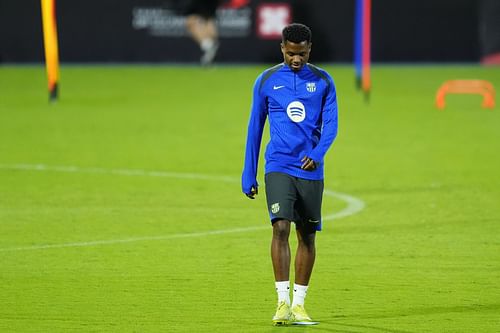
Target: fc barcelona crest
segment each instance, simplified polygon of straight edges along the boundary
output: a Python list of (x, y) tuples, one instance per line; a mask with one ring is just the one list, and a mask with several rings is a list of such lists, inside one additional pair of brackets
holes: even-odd
[(315, 82), (309, 82), (306, 84), (306, 88), (308, 92), (312, 92), (311, 93), (316, 91), (316, 86)]
[(271, 212), (274, 214), (278, 213), (280, 209), (280, 207), (279, 203), (273, 203), (271, 206)]

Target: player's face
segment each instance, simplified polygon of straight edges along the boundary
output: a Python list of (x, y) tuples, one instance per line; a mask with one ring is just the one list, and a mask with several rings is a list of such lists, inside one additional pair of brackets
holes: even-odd
[(294, 71), (298, 71), (308, 62), (309, 56), (311, 49), (311, 43), (304, 41), (299, 43), (289, 42), (291, 41), (286, 41), (281, 43), (281, 50), (283, 54), (284, 58), (284, 62)]

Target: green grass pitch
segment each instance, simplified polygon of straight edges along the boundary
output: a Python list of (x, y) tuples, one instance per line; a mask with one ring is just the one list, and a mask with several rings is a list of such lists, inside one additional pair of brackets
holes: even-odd
[[(452, 95), (447, 98), (447, 108), (441, 112), (434, 107), (435, 91), (448, 79), (489, 79), (500, 93), (500, 69), (475, 66), (375, 66), (372, 71), (373, 89), (368, 105), (355, 87), (352, 66), (325, 66), (336, 80), (340, 114), (339, 136), (327, 157), (325, 188), (362, 200), (366, 207), (353, 215), (326, 221), (317, 241), (318, 255), (305, 306), (319, 326), (274, 328), (270, 325), (276, 302), (269, 252), (270, 232), (263, 193), (253, 202), (241, 194), (239, 185), (253, 81), (266, 66), (200, 68), (165, 66), (62, 66), (59, 102), (49, 105), (43, 66), (1, 66), (0, 71), (0, 332), (345, 332), (349, 333), (498, 332), (500, 328), (500, 108), (482, 110), (480, 95)], [(324, 216), (348, 210), (349, 203), (334, 197), (325, 197)]]

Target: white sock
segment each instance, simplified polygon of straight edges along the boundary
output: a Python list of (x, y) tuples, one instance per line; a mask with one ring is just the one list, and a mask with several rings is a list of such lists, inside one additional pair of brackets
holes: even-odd
[(278, 281), (274, 283), (276, 284), (275, 285), (278, 296), (278, 303), (282, 301), (285, 301), (289, 306), (290, 304), (290, 281)]
[(304, 305), (304, 301), (307, 293), (308, 286), (298, 285), (299, 284), (294, 284), (293, 295), (293, 302), (292, 307), (296, 305)]
[(200, 48), (204, 51), (206, 51), (210, 49), (214, 46), (215, 42), (213, 39), (208, 38), (201, 41)]

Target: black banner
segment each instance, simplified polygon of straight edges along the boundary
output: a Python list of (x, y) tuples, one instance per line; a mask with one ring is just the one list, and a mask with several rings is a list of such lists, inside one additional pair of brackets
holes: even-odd
[[(80, 1), (57, 0), (57, 11), (60, 59), (64, 62), (170, 62), (194, 63), (199, 61), (200, 53), (198, 45), (188, 37), (185, 27), (185, 18), (175, 11), (174, 0), (93, 0)], [(252, 0), (246, 5), (236, 8), (223, 5), (216, 11), (221, 43), (215, 62), (224, 63), (265, 62), (274, 63), (282, 60), (279, 45), (279, 36), (282, 25), (291, 21), (301, 22), (311, 26), (313, 33), (313, 49), (311, 57), (312, 62), (352, 62), (353, 52), (354, 0), (259, 0)], [(475, 0), (428, 0), (412, 1), (390, 0), (373, 0), (372, 37), (372, 57), (375, 62), (411, 62), (478, 61), (481, 53), (478, 16), (480, 3)], [(43, 45), (41, 29), (40, 0), (0, 0), (0, 62), (43, 62)], [(487, 28), (481, 34), (484, 45), (483, 53), (498, 49), (499, 38)], [(483, 10), (485, 19), (497, 26), (500, 21), (497, 16), (491, 17), (489, 10)], [(496, 5), (499, 0), (488, 0)]]
[(500, 1), (496, 0), (481, 0), (480, 17), (480, 30), (481, 50), (481, 54), (483, 57), (495, 54), (500, 53)]

